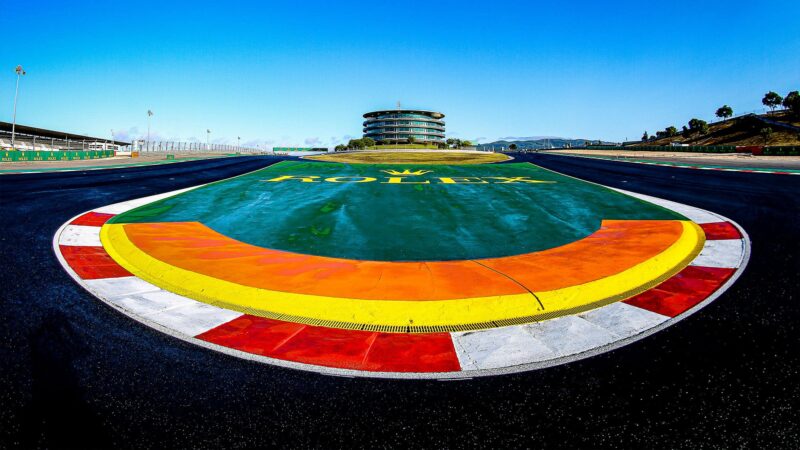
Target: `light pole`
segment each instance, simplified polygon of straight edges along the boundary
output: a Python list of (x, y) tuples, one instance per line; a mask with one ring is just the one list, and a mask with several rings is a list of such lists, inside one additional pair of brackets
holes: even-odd
[(207, 143), (206, 150), (209, 151), (210, 151), (210, 136), (211, 130), (209, 129), (207, 129)]
[(15, 134), (16, 112), (18, 92), (20, 77), (26, 74), (21, 65), (18, 65), (15, 69), (15, 73), (17, 74), (17, 78), (15, 91), (14, 104), (12, 124), (12, 136), (11, 149), (15, 151)]
[(149, 150), (150, 144), (150, 133), (151, 117), (153, 116), (153, 112), (152, 111), (148, 109), (147, 113), (148, 117), (148, 123), (147, 142), (147, 147)]
[(237, 137), (237, 152), (240, 152), (241, 150), (240, 143), (240, 139), (241, 139), (238, 135)]

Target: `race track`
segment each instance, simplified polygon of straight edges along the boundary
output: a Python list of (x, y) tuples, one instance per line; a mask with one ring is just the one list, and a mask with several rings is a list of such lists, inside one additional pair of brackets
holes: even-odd
[(104, 205), (191, 186), (255, 170), (281, 159), (249, 157), (120, 170), (3, 176), (2, 183), (2, 323), (0, 327), (1, 442), (23, 446), (190, 447), (291, 445), (379, 447), (424, 444), (428, 447), (574, 445), (586, 447), (795, 446), (800, 430), (792, 404), (800, 395), (797, 287), (800, 184), (796, 177), (704, 171), (542, 155), (515, 155), (517, 159), (609, 186), (660, 197), (717, 212), (741, 224), (752, 240), (752, 258), (742, 277), (724, 295), (697, 314), (649, 338), (611, 352), (566, 365), (521, 374), (461, 381), (403, 381), (338, 378), (253, 363), (196, 347), (133, 322), (97, 300), (73, 282), (54, 257), (50, 240), (60, 225), (81, 212)]

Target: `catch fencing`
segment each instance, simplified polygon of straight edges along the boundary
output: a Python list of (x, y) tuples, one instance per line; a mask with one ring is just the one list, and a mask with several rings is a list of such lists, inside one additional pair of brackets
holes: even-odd
[(120, 149), (122, 151), (130, 151), (144, 153), (234, 153), (255, 154), (266, 153), (270, 151), (265, 147), (256, 147), (225, 144), (220, 144), (180, 141), (139, 141), (131, 144)]

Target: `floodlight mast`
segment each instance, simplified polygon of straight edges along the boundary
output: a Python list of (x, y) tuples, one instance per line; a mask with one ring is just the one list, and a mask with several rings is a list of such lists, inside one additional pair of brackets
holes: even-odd
[(15, 72), (17, 75), (16, 86), (15, 90), (14, 103), (12, 123), (12, 136), (11, 149), (15, 151), (15, 134), (16, 114), (18, 93), (19, 87), (19, 83), (21, 76), (25, 75), (26, 73), (20, 64), (15, 68)]
[(152, 110), (148, 109), (147, 113), (148, 117), (148, 123), (147, 142), (147, 147), (149, 150), (150, 144), (150, 138), (151, 118), (153, 114)]

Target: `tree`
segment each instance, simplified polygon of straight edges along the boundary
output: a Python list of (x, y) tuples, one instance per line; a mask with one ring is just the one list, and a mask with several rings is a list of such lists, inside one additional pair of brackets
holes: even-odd
[(471, 147), (473, 146), (472, 142), (468, 140), (463, 140), (465, 141), (460, 141), (460, 146), (463, 147)]
[(512, 142), (509, 146), (509, 149), (513, 151), (517, 150), (517, 144), (513, 143)]
[(347, 149), (346, 145), (340, 144), (335, 147), (335, 151), (343, 151)]
[(787, 94), (782, 103), (785, 108), (789, 110), (794, 114), (800, 116), (800, 93), (797, 91), (792, 91)]
[(445, 142), (440, 142), (436, 144), (439, 149), (447, 149), (448, 147), (447, 143)]
[(775, 108), (781, 105), (783, 98), (778, 94), (772, 91), (770, 91), (764, 95), (761, 103), (770, 108), (773, 113)]
[(766, 145), (767, 144), (769, 139), (773, 133), (773, 131), (771, 127), (760, 128), (759, 134), (764, 138), (764, 145)]
[(351, 139), (348, 144), (348, 148), (355, 149), (362, 149), (365, 147), (364, 143), (362, 139)]
[(708, 134), (709, 127), (706, 121), (694, 118), (689, 121), (689, 129), (690, 133)]
[(733, 115), (733, 111), (731, 107), (727, 105), (723, 105), (723, 106), (717, 109), (715, 113), (717, 117), (724, 119), (726, 119), (732, 116)]
[(407, 140), (409, 144), (414, 144), (416, 142), (416, 138), (413, 136), (409, 136)]
[(651, 138), (650, 137), (647, 131), (644, 131), (643, 135), (642, 136), (641, 141), (647, 141)]
[(684, 125), (682, 128), (682, 130), (681, 135), (685, 138), (686, 138), (690, 137), (691, 133), (691, 130)]
[(676, 127), (672, 126), (670, 126), (665, 129), (665, 131), (667, 136), (670, 137), (674, 137), (678, 135), (678, 131)]
[(447, 140), (448, 144), (453, 148), (460, 148), (462, 144), (462, 140), (456, 138), (452, 138)]
[(366, 147), (373, 147), (377, 144), (375, 142), (372, 138), (366, 137), (365, 137), (361, 139), (361, 140), (365, 148)]

